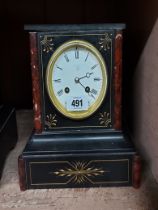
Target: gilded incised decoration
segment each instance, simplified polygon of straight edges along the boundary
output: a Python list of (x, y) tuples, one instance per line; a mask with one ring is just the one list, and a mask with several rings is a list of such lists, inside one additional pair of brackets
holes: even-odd
[(56, 114), (52, 115), (54, 114), (48, 114), (50, 115), (46, 115), (46, 118), (45, 123), (48, 127), (49, 128), (55, 127), (57, 123), (56, 116)]
[(100, 125), (105, 125), (103, 126), (108, 127), (111, 123), (110, 113), (104, 112), (99, 114), (101, 115), (100, 116), (99, 121)]
[(40, 42), (43, 48), (43, 52), (50, 53), (48, 52), (53, 51), (53, 46), (55, 45), (51, 42), (53, 42), (53, 38), (52, 37), (48, 37), (46, 34), (43, 39), (44, 40), (40, 40), (42, 41)]
[(105, 33), (103, 37), (101, 37), (99, 41), (100, 49), (101, 51), (102, 49), (106, 51), (110, 49), (111, 45), (111, 38), (110, 38), (108, 33)]
[(106, 172), (102, 169), (101, 168), (89, 167), (89, 163), (85, 162), (78, 161), (70, 164), (72, 165), (68, 168), (62, 169), (57, 170), (59, 171), (54, 172), (54, 174), (61, 177), (65, 177), (70, 178), (69, 182), (72, 182), (80, 184), (80, 183), (87, 182), (91, 182), (90, 178), (98, 176)]

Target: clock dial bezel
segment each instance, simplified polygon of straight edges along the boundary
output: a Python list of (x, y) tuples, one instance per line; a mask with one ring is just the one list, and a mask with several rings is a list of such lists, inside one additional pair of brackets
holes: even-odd
[[(55, 108), (62, 114), (66, 117), (71, 118), (69, 119), (79, 120), (84, 119), (90, 116), (99, 108), (103, 101), (106, 95), (107, 89), (107, 79), (108, 81), (107, 68), (104, 59), (99, 51), (93, 45), (86, 41), (80, 40), (72, 40), (64, 43), (58, 47), (50, 58), (50, 59), (47, 66), (46, 73), (46, 86), (49, 97)], [(52, 77), (54, 66), (56, 61), (63, 52), (70, 48), (77, 47), (75, 46), (84, 48), (91, 52), (97, 59), (98, 60), (101, 67), (103, 81), (102, 82), (102, 87), (100, 91), (99, 95), (96, 101), (85, 111), (69, 111), (61, 104), (59, 100), (56, 96), (53, 89), (52, 81)]]

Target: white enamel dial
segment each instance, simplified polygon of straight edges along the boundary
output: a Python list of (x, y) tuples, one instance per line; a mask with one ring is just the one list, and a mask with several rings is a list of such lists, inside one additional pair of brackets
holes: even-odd
[(107, 78), (106, 67), (103, 59), (101, 55), (96, 48), (87, 42), (79, 40), (75, 40), (73, 41), (67, 42), (58, 48), (54, 53), (51, 58), (47, 68), (47, 87), (49, 96), (51, 100), (55, 106), (61, 113), (70, 118), (77, 119), (81, 119), (89, 116), (96, 111), (101, 104), (105, 96), (107, 85)]

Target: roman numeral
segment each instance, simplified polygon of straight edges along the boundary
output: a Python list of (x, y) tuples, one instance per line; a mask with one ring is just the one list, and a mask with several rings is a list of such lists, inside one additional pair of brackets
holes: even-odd
[(95, 67), (99, 64), (96, 64), (90, 68), (93, 70), (95, 68), (97, 68)]
[(89, 54), (89, 53), (88, 51), (86, 58), (85, 59), (85, 63), (87, 61)]
[(57, 66), (56, 66), (58, 69), (63, 70), (61, 67)]
[(79, 59), (79, 51), (77, 47), (76, 46), (75, 54), (75, 58), (78, 59)]
[(69, 59), (66, 53), (64, 56), (66, 61), (69, 62)]
[(94, 78), (94, 81), (100, 81), (102, 79), (100, 78)]
[(58, 79), (54, 80), (54, 82), (60, 83), (61, 81), (61, 79)]
[(97, 90), (93, 89), (91, 91), (92, 94), (97, 95)]
[(58, 96), (61, 96), (63, 94), (63, 90), (62, 89), (57, 92)]

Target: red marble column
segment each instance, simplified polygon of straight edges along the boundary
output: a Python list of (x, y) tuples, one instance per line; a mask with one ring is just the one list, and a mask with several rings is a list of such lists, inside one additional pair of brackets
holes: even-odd
[(116, 33), (115, 40), (115, 46), (114, 63), (114, 127), (116, 130), (120, 130), (122, 127), (122, 92), (122, 33), (123, 32), (119, 31)]
[(25, 166), (25, 162), (21, 156), (19, 156), (18, 161), (18, 166), (19, 180), (20, 189), (21, 191), (25, 191), (26, 189), (26, 177)]
[(141, 159), (139, 155), (135, 155), (133, 158), (132, 173), (132, 184), (134, 188), (139, 188), (141, 183)]
[(30, 32), (30, 38), (31, 60), (32, 78), (32, 84), (33, 100), (34, 118), (34, 124), (35, 132), (39, 133), (42, 132), (41, 112), (41, 101), (40, 86), (40, 82), (39, 65), (38, 56), (37, 41), (37, 37), (35, 32)]

